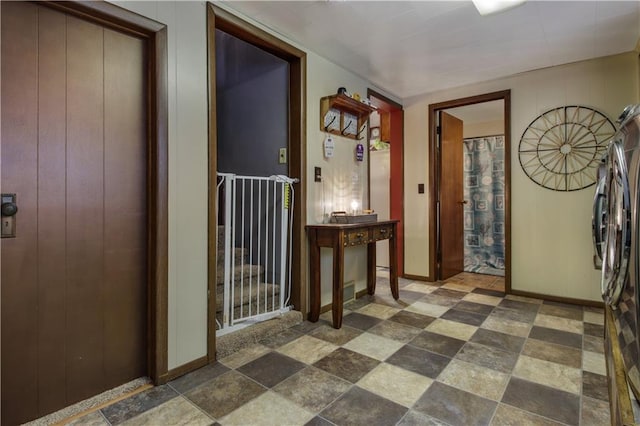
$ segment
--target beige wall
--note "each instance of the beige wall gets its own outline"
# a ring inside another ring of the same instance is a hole
[[[599,273],[593,269],[590,228],[593,187],[571,193],[557,192],[542,188],[530,180],[520,168],[517,152],[519,140],[526,126],[537,116],[547,110],[558,106],[576,104],[590,106],[602,111],[613,121],[627,104],[639,102],[639,74],[637,52],[624,54],[524,73],[505,78],[434,93],[405,100],[405,185],[410,188],[427,181],[428,104],[511,88],[511,119],[512,153],[511,157],[512,289],[578,299],[599,300]],[[427,277],[430,271],[427,261],[430,237],[428,230],[428,195],[416,195],[405,191],[405,273]]]
[[[464,122],[463,129],[463,138],[470,138],[488,136],[500,135],[504,133],[504,121],[501,119],[495,120],[483,122],[471,123]]]

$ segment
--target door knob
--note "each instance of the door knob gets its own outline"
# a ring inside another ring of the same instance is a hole
[[[463,200],[458,202],[459,204],[463,204],[464,205],[468,203],[468,202],[467,200]]]
[[[6,202],[1,204],[1,212],[2,216],[6,216],[9,217],[13,216],[18,212],[18,208],[16,204],[13,202]]]

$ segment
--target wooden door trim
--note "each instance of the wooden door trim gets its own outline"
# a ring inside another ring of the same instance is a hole
[[[429,172],[428,176],[429,196],[428,208],[429,214],[429,274],[426,278],[427,281],[436,281],[438,274],[436,267],[437,232],[436,219],[436,195],[439,188],[437,162],[440,157],[436,158],[436,124],[438,111],[480,103],[498,100],[503,100],[504,133],[505,141],[505,259],[505,293],[511,293],[511,183],[511,111],[510,90],[504,90],[431,104],[428,107],[429,134],[428,157]]]
[[[147,225],[148,237],[148,299],[147,303],[148,315],[147,370],[149,376],[156,385],[166,382],[168,367],[168,65],[167,26],[109,3],[100,1],[90,2],[65,1],[37,3],[69,14],[146,40],[148,59],[148,94],[147,105],[149,113],[148,127],[147,190],[148,199],[147,203],[148,211]]]
[[[306,168],[306,53],[215,5],[207,2],[208,108],[208,144],[209,148],[208,187],[208,285],[209,295],[208,308],[207,355],[210,363],[215,362],[215,327],[217,260],[217,225],[218,209],[215,191],[217,183],[217,133],[215,71],[215,29],[219,29],[289,62],[290,93],[289,104],[289,139],[288,143],[289,157],[289,176],[301,180],[296,187],[293,232],[291,288],[291,301],[295,308],[305,315],[308,311],[306,276],[307,248],[304,230],[306,222],[306,180],[304,175]]]
[[[394,101],[374,90],[375,89],[367,88],[367,98],[374,97],[389,105],[391,109],[397,110],[401,113],[402,119],[399,142],[401,149],[401,156],[400,160],[401,168],[398,172],[400,184],[390,188],[390,200],[392,199],[391,195],[391,191],[398,191],[400,200],[400,221],[397,226],[398,239],[398,256],[397,263],[399,271],[399,276],[406,278],[404,263],[405,256],[404,237],[404,212],[405,214],[404,205],[404,141],[404,112],[403,105]],[[367,150],[368,159],[367,166],[367,177],[369,183],[371,178],[371,168],[369,151]],[[368,185],[367,192],[367,198],[369,202],[369,209],[371,196],[370,185]]]

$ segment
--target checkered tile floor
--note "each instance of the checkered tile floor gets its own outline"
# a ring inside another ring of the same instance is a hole
[[[74,424],[191,425],[227,424],[304,425],[602,425],[610,424],[603,345],[603,310],[504,295],[490,288],[496,281],[486,284],[487,277],[477,276],[477,287],[471,273],[437,285],[400,280],[400,301],[395,301],[390,295],[387,278],[379,276],[376,296],[366,296],[347,305],[342,329],[336,330],[330,326],[330,313],[324,314],[318,323],[304,323],[163,386],[156,387],[81,418]]]

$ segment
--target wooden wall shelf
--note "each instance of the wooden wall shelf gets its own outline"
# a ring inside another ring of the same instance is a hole
[[[369,116],[376,108],[351,98],[343,94],[337,94],[321,98],[320,103],[320,129],[323,131],[357,140],[366,138],[366,133],[362,130]],[[339,112],[339,130],[325,127],[325,118],[331,111],[335,111]],[[345,133],[344,131],[348,124],[345,119],[345,113],[357,117],[357,128],[355,134]]]

